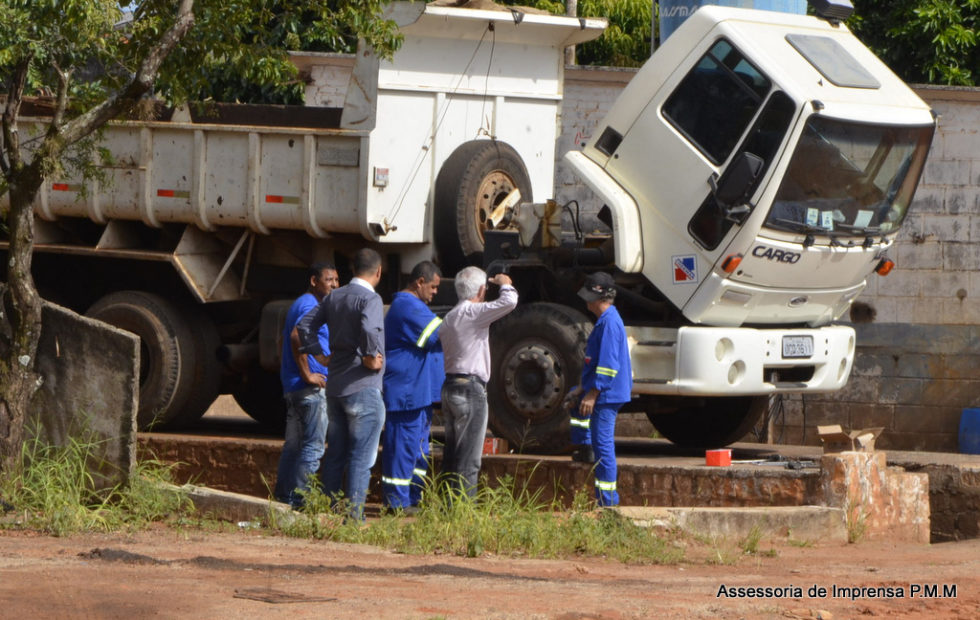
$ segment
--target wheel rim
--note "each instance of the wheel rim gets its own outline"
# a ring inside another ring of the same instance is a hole
[[[505,396],[513,410],[530,420],[548,417],[551,412],[561,399],[564,386],[557,354],[549,347],[542,343],[527,343],[514,348],[509,351],[502,366],[502,384]]]
[[[489,217],[505,198],[516,188],[516,184],[512,177],[502,170],[494,170],[484,177],[479,187],[474,207],[475,213],[474,223],[480,240],[484,242],[484,231],[489,228]]]

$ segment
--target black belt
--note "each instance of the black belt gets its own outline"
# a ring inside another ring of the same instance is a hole
[[[483,387],[486,387],[486,382],[479,377],[475,375],[471,374],[466,374],[446,373],[446,379],[449,380],[454,379],[461,380],[472,381],[477,383]]]

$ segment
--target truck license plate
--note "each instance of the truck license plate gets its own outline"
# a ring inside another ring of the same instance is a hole
[[[808,358],[812,357],[814,348],[813,345],[813,337],[809,335],[800,335],[796,336],[784,336],[782,339],[782,358]]]

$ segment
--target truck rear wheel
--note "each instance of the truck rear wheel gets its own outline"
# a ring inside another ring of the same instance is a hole
[[[217,358],[217,351],[221,344],[219,333],[212,319],[204,312],[197,307],[184,308],[186,320],[191,330],[196,362],[193,371],[192,382],[187,404],[174,420],[174,424],[182,426],[194,423],[206,412],[219,395],[222,375],[221,368]]]
[[[678,406],[669,413],[660,413],[665,409],[657,406],[653,396],[647,411],[647,416],[652,424],[663,437],[680,446],[690,447],[716,448],[728,445],[741,439],[751,430],[764,412],[768,404],[768,398],[764,396],[749,396],[745,397],[725,397],[677,398]]]
[[[519,154],[508,144],[495,140],[478,140],[462,144],[447,158],[437,177],[434,196],[434,226],[436,242],[443,268],[448,273],[454,273],[467,264],[479,263],[484,246],[483,232],[489,228],[489,216],[513,189],[520,189],[522,202],[532,202],[531,183],[525,166]]]
[[[569,446],[569,415],[560,408],[564,397],[580,381],[585,347],[592,325],[583,314],[564,306],[547,303],[535,303],[517,309],[511,314],[494,324],[491,335],[492,369],[488,390],[489,412],[489,426],[495,435],[505,438],[515,450],[554,453],[565,451]]]
[[[256,365],[244,375],[242,383],[233,393],[233,397],[240,407],[251,417],[262,425],[269,433],[282,434],[285,428],[286,414],[286,406],[283,397],[281,382],[278,375],[264,370]]]
[[[179,308],[159,295],[138,291],[121,291],[104,296],[89,308],[86,315],[140,337],[138,429],[143,430],[164,428],[173,424],[183,411],[193,388],[197,350],[192,332]]]

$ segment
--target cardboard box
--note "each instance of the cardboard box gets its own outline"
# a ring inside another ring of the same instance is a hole
[[[716,449],[714,450],[707,450],[705,453],[706,466],[731,466],[731,449]]]
[[[885,427],[876,427],[845,432],[840,425],[817,426],[818,434],[822,440],[825,454],[848,451],[869,452],[874,452],[875,441]]]
[[[483,455],[504,454],[508,452],[508,444],[505,439],[493,437],[486,437],[484,442],[483,451]]]

